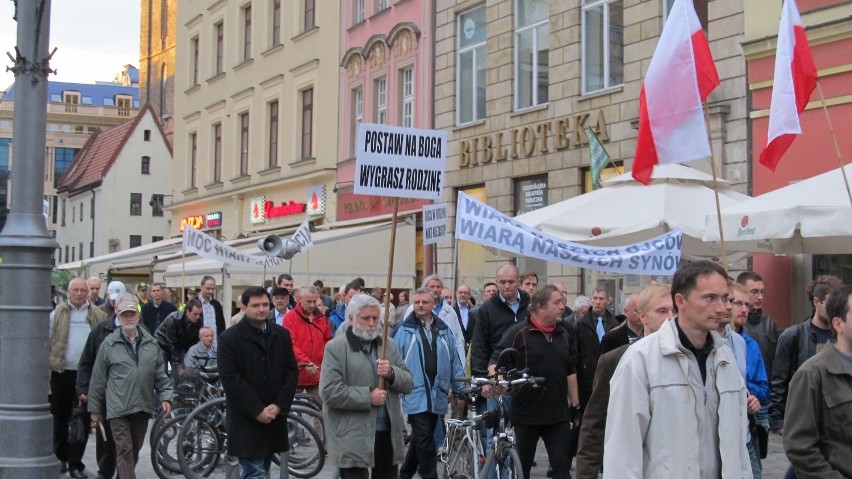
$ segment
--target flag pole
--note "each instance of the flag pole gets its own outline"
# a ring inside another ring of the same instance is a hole
[[[832,124],[823,93],[819,80],[817,79],[816,84],[818,92],[819,92],[821,105],[827,122],[837,157],[850,203],[852,206],[852,190],[850,190],[850,185],[845,170],[845,166],[837,138]]]
[[[394,254],[395,246],[399,202],[399,198],[395,197],[393,203],[393,211],[391,227],[391,233],[388,257],[388,269],[386,287],[384,298],[384,316],[382,338],[381,359],[386,359],[388,336],[390,308],[390,298],[392,282]],[[384,389],[384,377],[380,376],[378,388]]]
[[[182,246],[181,267],[182,265],[181,284],[181,303],[185,304],[186,298],[185,271],[185,246]]]
[[[722,220],[720,205],[720,197],[718,189],[716,167],[714,158],[710,126],[710,121],[707,101],[704,99],[703,107],[707,133],[708,143],[710,147],[710,163],[713,180],[713,188],[714,192],[717,218],[723,265],[726,271],[729,269]]]

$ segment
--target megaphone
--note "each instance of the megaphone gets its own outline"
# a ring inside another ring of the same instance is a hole
[[[283,240],[282,250],[276,255],[282,258],[288,260],[301,252],[301,245],[297,242],[289,238]]]
[[[283,244],[281,238],[277,235],[269,235],[259,240],[257,244],[259,249],[269,256],[278,256],[281,252],[283,248]]]

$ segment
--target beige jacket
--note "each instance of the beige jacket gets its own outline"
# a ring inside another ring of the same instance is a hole
[[[657,332],[633,344],[622,357],[611,381],[611,392],[607,415],[604,454],[604,479],[647,478],[651,479],[720,477],[727,479],[753,478],[746,446],[747,417],[746,412],[746,388],[731,351],[718,333],[712,332],[713,348],[707,361],[708,366],[706,387],[702,382],[699,368],[692,355],[680,343],[675,322],[670,318]],[[712,447],[714,440],[698,441],[702,437],[718,437],[718,450]],[[709,414],[710,421],[705,420],[707,410],[717,411],[719,415]],[[717,436],[704,427],[717,427]]]

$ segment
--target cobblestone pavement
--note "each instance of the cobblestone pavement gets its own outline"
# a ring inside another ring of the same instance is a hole
[[[783,450],[781,438],[771,433],[768,457],[763,462],[763,479],[782,479],[789,465]],[[151,457],[147,437],[145,445],[140,453],[140,459],[137,468],[137,475],[139,479],[158,479],[151,465]],[[531,478],[545,478],[547,466],[547,456],[543,443],[539,443],[536,458],[537,466],[533,468]],[[84,458],[89,477],[94,479],[96,475],[96,468],[94,440],[92,437]],[[322,472],[315,478],[320,479],[334,479],[333,468],[327,463]],[[272,477],[277,479],[279,471],[274,468]],[[56,477],[68,477],[63,474]],[[175,478],[182,477],[176,474]]]

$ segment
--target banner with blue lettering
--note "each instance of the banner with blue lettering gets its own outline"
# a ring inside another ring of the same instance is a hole
[[[616,247],[591,246],[562,240],[520,223],[491,207],[462,192],[458,192],[455,234],[456,238],[473,242],[519,255],[572,266],[612,273],[672,276],[680,263],[682,245],[682,229],[677,229],[643,242]]]
[[[440,200],[443,192],[447,146],[447,131],[407,128],[376,124],[362,123],[359,127],[357,140],[354,182],[354,193],[359,194],[406,198]]]
[[[283,264],[288,260],[275,256],[259,255],[251,255],[244,251],[238,250],[187,224],[185,224],[183,234],[183,248],[185,252],[194,253],[204,258],[219,261],[223,263],[262,267],[275,267]]]

